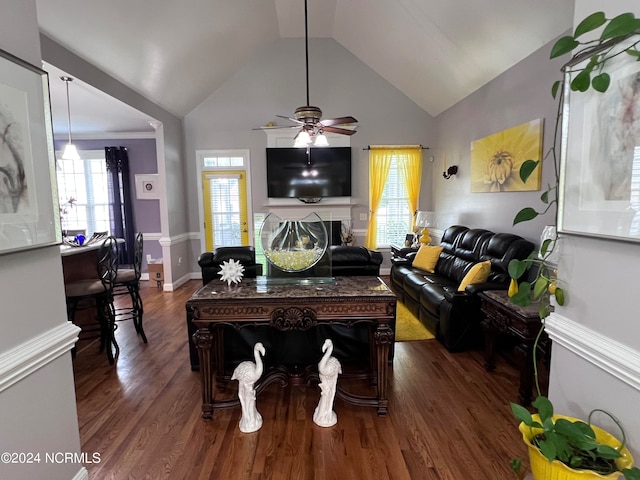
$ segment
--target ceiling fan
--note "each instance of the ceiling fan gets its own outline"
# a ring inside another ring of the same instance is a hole
[[[292,116],[276,115],[276,117],[284,118],[296,124],[292,126],[265,126],[257,128],[262,130],[290,128],[299,130],[294,139],[294,147],[323,146],[327,146],[328,142],[324,134],[327,132],[345,135],[352,135],[357,132],[353,129],[340,127],[358,123],[354,117],[350,116],[321,120],[322,112],[319,107],[310,105],[309,96],[309,65],[308,42],[308,21],[307,0],[305,0],[304,5],[305,29],[305,48],[306,70],[306,105],[297,108]]]

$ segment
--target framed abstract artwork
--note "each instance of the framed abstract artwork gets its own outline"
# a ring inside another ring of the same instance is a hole
[[[471,173],[471,192],[512,192],[541,190],[541,168],[537,168],[525,183],[519,176],[520,166],[527,160],[542,160],[543,137],[543,119],[536,119],[471,142],[471,159],[470,163]]]
[[[608,89],[602,93],[590,89],[584,92],[572,92],[569,87],[571,80],[584,66],[585,62],[573,65],[565,70],[559,201],[558,229],[561,233],[602,237],[627,241],[640,242],[640,64],[635,57],[625,54],[616,56],[606,65],[611,80]]]
[[[61,231],[55,183],[55,162],[48,82],[48,76],[46,72],[0,49],[0,254],[4,254],[61,243]]]

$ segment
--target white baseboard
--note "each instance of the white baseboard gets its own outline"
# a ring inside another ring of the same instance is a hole
[[[554,344],[552,351],[556,344],[560,345],[640,392],[640,352],[605,336],[576,322],[554,312],[545,320],[545,329]]]
[[[0,354],[0,392],[10,387],[35,371],[71,350],[78,339],[80,328],[69,322],[66,322],[39,335],[13,348]]]

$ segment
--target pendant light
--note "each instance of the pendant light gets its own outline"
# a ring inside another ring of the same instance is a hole
[[[312,126],[306,125],[294,139],[294,147],[308,147],[312,145],[316,147],[329,147],[329,142],[322,129],[317,124]],[[309,107],[309,69],[308,30],[308,15],[307,0],[305,0],[304,5],[305,39],[305,54],[306,82],[307,106],[298,108],[297,112],[301,111],[303,112],[307,109],[312,110],[311,115],[316,114],[321,111],[316,107]]]
[[[81,158],[77,150],[76,146],[72,143],[71,132],[70,102],[69,99],[69,83],[73,81],[73,78],[67,76],[63,76],[59,78],[66,83],[66,88],[67,101],[68,119],[68,142],[65,148],[61,158],[67,160],[80,160]]]

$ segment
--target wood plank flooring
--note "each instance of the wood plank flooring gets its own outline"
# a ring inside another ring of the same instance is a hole
[[[82,452],[99,453],[102,462],[87,465],[91,479],[170,479],[261,480],[265,479],[326,480],[472,480],[508,480],[516,478],[507,464],[515,455],[526,459],[526,452],[508,404],[517,399],[518,377],[517,370],[499,357],[495,372],[484,371],[482,351],[451,354],[436,340],[397,343],[389,387],[389,416],[380,419],[373,408],[354,407],[336,399],[334,407],[339,423],[330,429],[316,426],[311,419],[319,398],[318,387],[281,387],[274,383],[258,396],[258,408],[265,422],[259,432],[244,434],[239,431],[240,407],[218,411],[209,423],[200,419],[200,373],[190,371],[184,304],[201,283],[193,280],[174,292],[163,292],[150,282],[143,282],[144,326],[149,342],[146,346],[135,332],[131,322],[121,322],[115,335],[122,349],[116,366],[109,366],[105,354],[98,352],[97,343],[79,343],[74,369]]]

